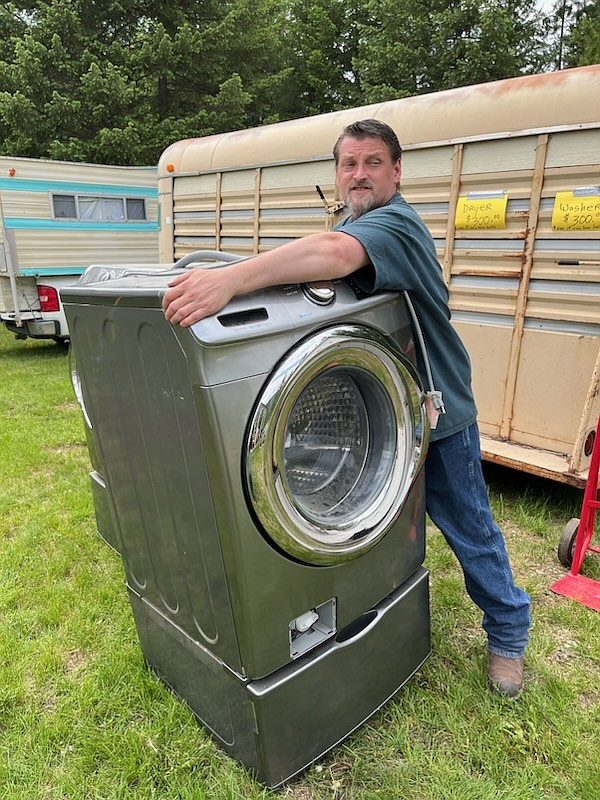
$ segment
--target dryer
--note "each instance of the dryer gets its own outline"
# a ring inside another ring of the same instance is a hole
[[[75,356],[78,391],[93,437],[107,495],[94,500],[110,510],[116,547],[122,556],[133,613],[144,658],[229,752],[271,787],[282,783],[339,742],[387,701],[423,663],[430,651],[428,573],[422,566],[425,554],[423,468],[429,433],[422,388],[415,369],[411,328],[403,297],[392,292],[363,298],[349,281],[273,288],[235,299],[221,312],[186,329],[168,324],[161,310],[161,299],[175,270],[90,267],[77,285],[62,291]]]

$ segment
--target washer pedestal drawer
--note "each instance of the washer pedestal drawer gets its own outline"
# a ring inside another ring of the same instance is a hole
[[[249,681],[212,656],[209,651],[190,638],[130,589],[130,596],[143,652],[149,664],[182,699],[229,753],[253,771],[257,779],[272,787],[284,782],[336,745],[379,709],[422,666],[430,651],[428,571],[420,567],[412,577],[381,602],[321,645],[262,679]]]

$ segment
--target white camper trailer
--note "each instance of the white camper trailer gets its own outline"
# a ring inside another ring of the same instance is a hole
[[[137,263],[156,264],[158,260],[158,241],[156,168],[112,166],[1,156],[0,161],[0,321],[19,338],[33,337],[66,340],[69,334],[60,298],[60,287],[75,281],[91,263]]]
[[[342,211],[335,195],[332,148],[343,126],[360,118],[376,117],[393,126],[404,148],[402,190],[429,227],[436,242],[440,265],[449,286],[454,323],[471,354],[484,458],[581,487],[586,479],[600,404],[600,65],[540,75],[523,77],[393,101],[283,123],[175,143],[162,154],[158,170],[159,200],[163,224],[160,233],[160,261],[168,262],[200,249],[218,249],[249,255],[330,226]],[[317,186],[328,201],[325,210]]]

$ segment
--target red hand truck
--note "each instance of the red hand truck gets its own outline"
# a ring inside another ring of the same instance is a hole
[[[588,475],[585,488],[580,519],[571,519],[564,528],[558,546],[558,557],[562,564],[570,568],[570,572],[550,587],[553,592],[572,598],[595,610],[600,611],[600,582],[579,574],[587,550],[600,554],[600,548],[591,545],[594,529],[595,515],[600,506],[598,497],[599,485],[600,451],[600,419],[599,417],[594,439]]]

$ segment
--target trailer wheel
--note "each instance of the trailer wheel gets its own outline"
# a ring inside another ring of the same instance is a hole
[[[559,561],[566,567],[570,567],[572,563],[575,547],[575,543],[579,525],[579,518],[571,518],[564,528],[559,541],[557,551]]]

